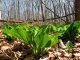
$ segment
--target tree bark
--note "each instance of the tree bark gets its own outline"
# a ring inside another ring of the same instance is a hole
[[[80,20],[80,0],[75,0],[75,21],[76,21]]]
[[[1,9],[2,11],[1,4],[1,0],[0,1],[0,21],[1,19]]]
[[[41,4],[41,9],[42,13],[43,23],[45,20],[43,11],[42,0],[40,0]]]

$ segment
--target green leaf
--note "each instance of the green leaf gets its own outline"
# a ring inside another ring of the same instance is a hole
[[[57,31],[57,26],[53,25],[52,27],[54,31]]]
[[[67,47],[69,54],[70,52],[70,51],[73,46],[72,42],[70,41],[69,40],[66,44],[66,49]]]
[[[4,27],[2,29],[3,34],[7,36],[8,39],[14,40],[16,38],[15,33],[14,27],[9,25],[4,25]]]
[[[51,46],[52,46],[58,43],[58,37],[54,35],[51,35],[49,36],[51,41]]]
[[[16,36],[22,40],[24,40],[24,42],[28,42],[27,37],[27,31],[22,28],[23,27],[18,26],[16,29]]]
[[[62,36],[62,33],[54,33],[56,34],[49,35],[49,37],[51,41],[51,46],[56,45],[58,42],[58,36]]]
[[[41,48],[46,48],[46,46],[50,39],[49,38],[48,34],[44,34],[43,36],[43,40],[41,42]],[[47,46],[48,47],[51,45]]]
[[[78,27],[77,29],[78,25],[73,22],[67,29],[64,33],[63,36],[64,37],[70,40],[75,40],[75,38],[78,34]]]

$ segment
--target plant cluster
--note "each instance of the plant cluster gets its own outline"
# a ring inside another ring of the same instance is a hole
[[[7,36],[7,40],[11,41],[9,40],[16,40],[14,39],[18,38],[22,40],[26,43],[30,45],[31,47],[32,45],[33,55],[40,55],[40,56],[45,53],[46,50],[44,49],[47,48],[56,44],[57,42],[58,44],[58,36],[61,34],[56,33],[55,35],[53,34],[49,34],[52,29],[52,26],[50,25],[36,26],[31,26],[27,24],[4,24],[2,29],[3,33],[3,34]]]
[[[80,22],[74,22],[71,24],[65,25],[61,24],[57,24],[51,25],[48,24],[40,26],[31,26],[28,24],[3,24],[2,30],[3,34],[7,36],[7,38],[6,39],[10,41],[11,40],[16,40],[14,39],[18,38],[22,40],[26,43],[30,45],[32,47],[33,55],[36,56],[36,55],[39,56],[38,58],[39,60],[40,56],[44,54],[46,51],[46,49],[52,46],[57,44],[58,42],[58,38],[59,36],[68,38],[70,40],[75,39],[77,35],[80,31],[79,27],[80,29],[80,23],[79,25]],[[72,48],[72,45],[70,41],[69,40],[66,44],[66,47],[70,53],[70,49]],[[52,31],[56,33],[51,33]]]

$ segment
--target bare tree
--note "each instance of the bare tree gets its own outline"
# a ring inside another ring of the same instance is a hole
[[[32,0],[32,17],[33,15],[32,20],[34,20],[34,0]]]
[[[65,15],[67,15],[67,10],[65,5],[64,3],[64,7]],[[68,23],[68,17],[66,17],[66,23]]]
[[[18,0],[18,20],[20,20],[20,4],[19,1],[21,0]]]
[[[2,11],[1,4],[1,0],[0,1],[0,21],[1,19],[1,9]]]
[[[40,0],[41,5],[41,9],[42,13],[43,23],[45,20],[43,10],[42,0]]]

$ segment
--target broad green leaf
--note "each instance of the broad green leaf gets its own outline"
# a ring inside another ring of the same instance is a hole
[[[52,27],[54,31],[57,31],[57,26],[53,25]]]
[[[54,33],[56,34],[49,35],[49,37],[51,41],[51,46],[52,46],[58,43],[58,36],[62,36],[62,33]]]
[[[51,41],[51,46],[52,46],[58,43],[58,37],[53,34],[54,35],[51,35],[49,36]]]
[[[26,42],[28,42],[27,38],[27,34],[26,30],[25,30],[21,27],[18,26],[16,29],[16,36],[21,39],[25,41]]]
[[[72,42],[70,41],[69,40],[66,44],[66,49],[67,47],[69,54],[70,52],[70,51],[73,46]]]
[[[46,48],[46,46],[50,39],[49,38],[48,34],[44,34],[43,36],[43,40],[41,42],[41,46],[42,48]],[[47,47],[49,47],[48,45]]]

